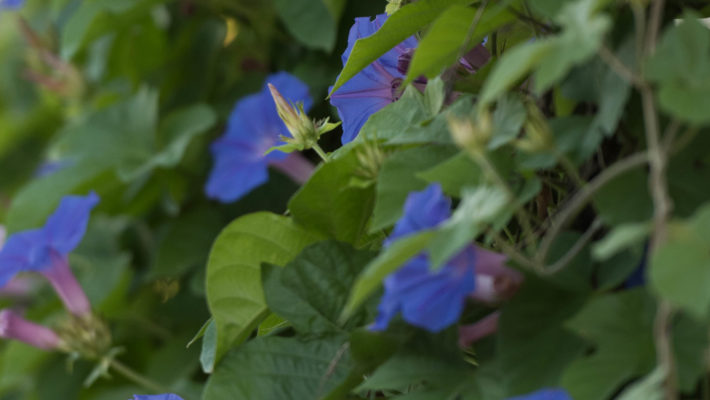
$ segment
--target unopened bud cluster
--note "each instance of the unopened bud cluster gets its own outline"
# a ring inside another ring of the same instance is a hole
[[[317,121],[310,118],[304,111],[302,104],[291,105],[279,92],[274,85],[269,83],[268,86],[275,104],[279,116],[286,126],[292,137],[287,137],[281,136],[281,139],[288,144],[284,146],[279,146],[274,148],[286,152],[297,150],[303,150],[312,148],[316,146],[319,138],[323,134],[332,130],[341,123],[330,123],[328,118]]]
[[[449,129],[456,144],[473,155],[476,156],[484,153],[492,134],[492,125],[491,116],[488,111],[479,112],[478,118],[475,121],[468,117],[457,117],[453,116],[449,118]]]

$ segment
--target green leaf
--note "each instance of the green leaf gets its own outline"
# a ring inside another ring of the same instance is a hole
[[[361,188],[350,186],[350,179],[359,167],[359,162],[355,151],[350,151],[340,157],[319,166],[311,177],[289,201],[288,206],[295,220],[304,226],[321,232],[338,240],[355,243],[365,234],[366,226],[371,214],[374,201],[374,187]]]
[[[374,255],[372,252],[356,250],[347,244],[333,241],[318,242],[306,248],[284,268],[265,266],[262,270],[262,277],[266,302],[270,310],[290,322],[297,331],[306,334],[315,334],[339,332],[355,325],[365,323],[364,319],[352,321],[345,325],[338,323],[338,319],[346,302],[349,289],[359,273]]]
[[[406,199],[410,192],[424,189],[427,185],[425,181],[417,176],[418,172],[423,171],[438,164],[452,155],[456,151],[450,146],[435,146],[429,145],[403,150],[388,156],[382,166],[377,178],[376,197],[370,232],[374,232],[393,225],[403,214],[403,207]]]
[[[93,162],[100,166],[108,165],[115,169],[121,179],[125,182],[130,182],[148,173],[153,169],[159,167],[167,168],[175,166],[181,159],[191,140],[197,135],[203,133],[216,123],[216,115],[208,106],[200,104],[176,111],[166,117],[158,130],[158,92],[152,89],[144,88],[127,100],[113,105],[106,109],[95,112],[77,124],[67,126],[61,133],[57,148],[66,158]]]
[[[347,376],[348,369],[351,363],[347,352],[343,352],[345,340],[342,336],[321,337],[308,339],[293,337],[266,336],[253,339],[243,346],[229,353],[208,380],[203,396],[203,400],[244,399],[268,399],[291,400],[316,399],[327,393],[343,379]]]
[[[652,325],[655,313],[655,303],[642,289],[635,289],[612,294],[602,295],[590,301],[567,325],[577,333],[595,344],[595,353],[575,361],[567,368],[562,378],[562,385],[575,400],[598,400],[607,399],[622,384],[631,378],[648,373],[655,366],[655,351]]]
[[[524,78],[552,49],[552,45],[549,40],[540,40],[530,43],[524,43],[516,46],[505,52],[495,64],[491,73],[485,82],[481,92],[479,103],[479,107],[483,108],[490,104]]]
[[[646,74],[648,78],[661,84],[658,96],[658,101],[662,109],[679,119],[694,124],[705,124],[710,122],[710,117],[704,104],[705,99],[710,95],[710,32],[699,20],[700,16],[691,12],[687,12],[683,15],[682,22],[670,25],[664,33],[656,51],[647,64]]]
[[[365,269],[358,277],[353,285],[346,305],[341,316],[342,319],[350,317],[357,309],[373,292],[379,288],[383,280],[391,273],[395,271],[403,264],[422,250],[424,249],[433,237],[434,232],[430,231],[422,231],[398,240],[391,245],[367,265]]]
[[[268,312],[263,296],[260,273],[262,263],[284,265],[296,257],[304,247],[321,239],[320,235],[307,230],[296,224],[288,218],[264,212],[260,212],[239,218],[226,227],[215,240],[208,260],[206,280],[208,305],[217,325],[217,344],[215,360],[219,361],[229,348],[244,341]]]
[[[508,396],[524,394],[544,386],[558,386],[560,378],[566,367],[584,351],[583,342],[578,338],[562,328],[562,323],[577,311],[584,304],[585,294],[558,287],[533,277],[528,277],[524,285],[511,301],[503,306],[499,325],[497,347],[500,365],[507,388]]]
[[[710,306],[710,293],[707,289],[710,284],[710,206],[704,206],[690,220],[683,222],[676,222],[669,225],[667,241],[659,246],[651,255],[650,276],[652,287],[672,304],[685,310],[698,319],[703,319],[707,317]]]
[[[611,25],[610,19],[605,15],[596,13],[597,0],[579,0],[564,7],[556,19],[563,27],[563,33],[548,40],[551,48],[536,68],[535,81],[535,91],[542,92],[548,89],[551,85],[564,77],[574,65],[585,61],[595,55],[602,42],[604,35]]]
[[[358,138],[374,138],[387,140],[399,136],[403,130],[421,123],[429,119],[432,115],[429,108],[425,104],[424,96],[414,87],[408,85],[399,100],[388,105],[372,115],[368,119],[361,129]]]
[[[461,202],[449,220],[440,228],[428,247],[431,265],[436,268],[448,260],[480,234],[487,225],[493,225],[509,206],[506,193],[500,188],[488,186],[480,186],[470,189],[464,189]]]
[[[441,185],[443,190],[447,195],[455,197],[460,197],[463,187],[475,187],[484,181],[484,175],[479,165],[464,151],[462,151],[450,158],[430,168],[418,173],[417,176],[430,183],[437,183]]]
[[[9,232],[13,232],[42,226],[45,220],[54,210],[64,195],[71,194],[85,194],[92,189],[103,195],[105,191],[120,186],[120,183],[115,175],[109,172],[107,163],[101,162],[93,162],[93,159],[72,164],[49,175],[31,181],[18,192],[14,196],[7,215],[6,226]],[[102,206],[109,200],[103,196]]]
[[[441,110],[445,102],[446,94],[445,82],[441,78],[437,76],[427,82],[424,92],[424,102],[429,111],[429,115],[437,115]]]
[[[190,270],[190,268],[198,265],[202,266],[208,255],[213,241],[223,226],[222,217],[216,210],[206,207],[196,209],[169,222],[164,235],[157,246],[153,265],[146,279],[148,280],[167,277],[180,277]]]
[[[493,131],[492,136],[488,144],[488,148],[492,150],[502,146],[517,138],[523,125],[527,118],[527,111],[523,103],[519,97],[511,94],[503,97],[497,102],[496,108],[493,114]]]
[[[385,53],[436,19],[439,14],[452,5],[467,4],[472,0],[421,0],[404,6],[395,13],[390,16],[379,30],[370,36],[357,40],[343,69],[331,90],[330,94],[336,91],[346,82]]]
[[[202,342],[200,357],[200,362],[202,369],[205,373],[212,373],[216,360],[216,351],[218,342],[217,339],[217,326],[214,319],[210,319],[206,325]]]
[[[596,260],[604,261],[610,258],[625,249],[636,244],[641,243],[649,236],[652,228],[648,223],[634,223],[630,224],[625,224],[614,227],[603,239],[595,243],[592,249],[592,254]]]
[[[496,63],[491,75],[483,87],[480,102],[481,107],[487,106],[531,72],[535,71],[534,83],[536,92],[543,92],[566,75],[572,67],[585,61],[595,54],[601,44],[604,35],[611,25],[610,20],[606,15],[596,13],[600,3],[596,0],[579,0],[565,6],[556,19],[564,29],[559,35],[518,45],[505,53]]]
[[[513,19],[514,15],[509,12],[505,4],[495,7],[489,7],[482,11],[477,19],[478,9],[455,4],[441,13],[431,26],[424,37],[419,43],[413,57],[403,85],[410,83],[422,75],[428,78],[433,78],[458,61],[458,58],[480,43],[487,34]],[[472,24],[476,27],[471,31]]]
[[[274,5],[277,12],[286,27],[293,36],[302,43],[311,48],[324,50],[330,52],[335,44],[337,25],[342,9],[342,1],[328,0],[275,0]]]
[[[618,225],[628,223],[640,223],[650,220],[653,208],[648,190],[648,180],[646,171],[635,170],[626,173],[615,178],[602,187],[593,197],[593,203],[600,216],[607,225]]]
[[[659,366],[650,374],[640,381],[635,383],[625,390],[621,394],[618,398],[620,400],[661,400],[665,398],[663,387],[663,384],[667,376],[667,373],[664,367]]]

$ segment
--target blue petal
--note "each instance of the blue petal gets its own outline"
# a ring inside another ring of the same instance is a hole
[[[262,92],[266,94],[270,100],[271,96],[267,84],[270,83],[281,93],[284,98],[293,103],[299,102],[303,104],[304,111],[308,112],[312,106],[313,102],[307,85],[294,76],[286,72],[281,72],[270,75],[267,79]],[[275,104],[274,104],[272,99],[273,110],[276,112]]]
[[[24,5],[25,1],[26,0],[0,0],[0,10],[4,9],[8,9],[11,10],[18,9]]]
[[[43,229],[35,229],[17,233],[10,236],[0,251],[0,287],[5,285],[16,274],[21,271],[30,270],[37,270],[49,265],[49,249],[47,237]]]
[[[571,396],[563,389],[543,389],[533,393],[521,396],[518,396],[507,399],[509,400],[572,400]]]
[[[337,108],[342,121],[343,129],[342,143],[346,144],[355,138],[366,121],[373,114],[395,100],[392,91],[393,84],[405,77],[397,69],[399,57],[410,48],[416,47],[417,41],[413,36],[393,48],[349,80],[331,95],[331,104]],[[349,31],[348,46],[342,56],[343,65],[345,65],[355,43],[358,39],[368,37],[377,31],[384,23],[387,17],[383,13],[372,20],[367,17],[356,18],[354,24]]]
[[[134,395],[134,399],[132,400],[183,400],[181,397],[175,394],[167,393],[168,394],[150,395]]]
[[[417,192],[413,192],[409,194],[405,203],[403,215],[397,223],[392,233],[385,243],[386,245],[403,236],[415,233],[421,230],[433,228],[449,218],[450,214],[451,200],[444,194],[440,184],[431,184],[425,190]]]
[[[427,257],[420,255],[386,279],[385,286],[386,293],[398,298],[402,312],[404,320],[411,324],[428,330],[432,332],[437,332],[456,322],[461,314],[466,297],[475,289],[475,278],[472,261],[469,268],[459,268],[452,264],[447,264],[437,271],[431,271]]]
[[[288,130],[278,115],[275,105],[267,86],[267,82],[273,84],[285,98],[293,102],[302,102],[306,111],[313,105],[307,85],[288,73],[282,72],[269,76],[260,92],[242,98],[236,105],[228,121],[225,134],[210,146],[214,157],[214,165],[205,188],[208,197],[217,199],[223,202],[233,202],[268,180],[268,162],[285,159],[285,153],[276,150],[264,156],[266,150],[280,143],[280,136],[289,136]]]
[[[212,150],[215,161],[205,188],[208,197],[227,203],[235,201],[267,181],[268,177],[268,158],[254,153],[243,143],[223,138],[213,143]]]
[[[92,192],[85,196],[64,196],[55,212],[50,216],[43,229],[47,236],[48,244],[57,252],[65,255],[72,251],[81,241],[85,233],[90,215],[90,211],[99,203],[99,198],[96,193]]]

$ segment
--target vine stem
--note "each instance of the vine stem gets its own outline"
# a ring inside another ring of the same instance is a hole
[[[497,184],[504,190],[507,198],[507,201],[515,207],[515,214],[517,219],[523,230],[524,236],[524,246],[527,248],[530,244],[531,240],[535,244],[535,239],[529,217],[526,211],[517,204],[516,198],[515,194],[509,185],[499,173],[491,161],[490,161],[485,153],[480,153],[475,156],[475,159],[483,169],[489,173]]]
[[[649,159],[648,153],[642,152],[630,156],[613,164],[587,183],[569,202],[555,217],[549,225],[549,230],[543,239],[539,250],[536,256],[535,264],[539,266],[544,265],[547,255],[552,244],[562,230],[585,204],[586,204],[597,191],[607,183],[622,174],[647,163]]]
[[[641,96],[646,138],[649,155],[649,187],[653,201],[654,207],[653,221],[654,229],[651,239],[650,248],[652,252],[665,242],[667,238],[667,224],[671,214],[673,205],[668,192],[666,172],[669,151],[661,143],[658,117],[653,90],[648,83],[644,83],[639,89]],[[664,384],[665,400],[678,400],[677,379],[670,327],[672,322],[673,310],[670,304],[665,300],[659,300],[658,306],[654,323],[654,335],[657,359],[657,363],[668,372]],[[664,0],[652,0],[644,45],[644,58],[651,56],[655,50],[665,4]]]
[[[171,389],[168,388],[145,377],[119,361],[113,358],[108,360],[110,367],[115,371],[127,379],[148,390],[158,394],[171,392]]]
[[[317,143],[313,145],[312,148],[320,157],[326,163],[330,161],[330,159],[326,152],[317,144]]]

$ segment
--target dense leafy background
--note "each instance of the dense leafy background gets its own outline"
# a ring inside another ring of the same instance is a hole
[[[83,241],[70,260],[98,315],[108,323],[122,363],[188,399],[503,399],[547,387],[563,387],[576,400],[679,398],[710,399],[707,352],[710,317],[710,144],[710,30],[700,21],[710,10],[704,1],[520,0],[437,0],[391,1],[388,10],[398,9],[377,33],[357,43],[344,67],[340,60],[353,18],[383,13],[385,0],[29,0],[20,11],[0,10],[0,220],[10,233],[41,225],[63,196],[96,190],[102,199]],[[403,82],[410,84],[398,100],[371,116],[354,142],[341,147],[338,130],[320,140],[332,159],[325,164],[310,149],[304,155],[318,167],[301,187],[274,169],[267,183],[231,205],[208,200],[203,190],[212,161],[208,147],[222,133],[235,101],[260,89],[267,74],[285,69],[307,83],[315,100],[312,117],[339,119],[326,96],[412,34],[420,41]],[[458,346],[456,325],[434,335],[397,319],[385,333],[370,332],[384,277],[424,249],[435,268],[472,241],[509,256],[508,266],[522,271],[526,279],[513,295],[496,304],[468,303],[460,324],[472,324],[492,311],[501,311],[497,332],[465,349]],[[77,359],[69,369],[66,354],[41,351],[15,341],[0,343],[0,399],[121,399],[149,391],[115,373],[84,386],[96,362]],[[437,182],[454,200],[453,216],[438,228],[406,238],[383,249],[382,242],[401,215],[407,195]],[[38,280],[30,296],[19,300],[29,318],[50,326],[63,317],[62,307],[46,284]],[[457,64],[459,59],[484,40],[491,59],[473,74]],[[468,138],[451,137],[451,119],[469,121]],[[18,299],[2,299],[2,306],[17,305]]]

